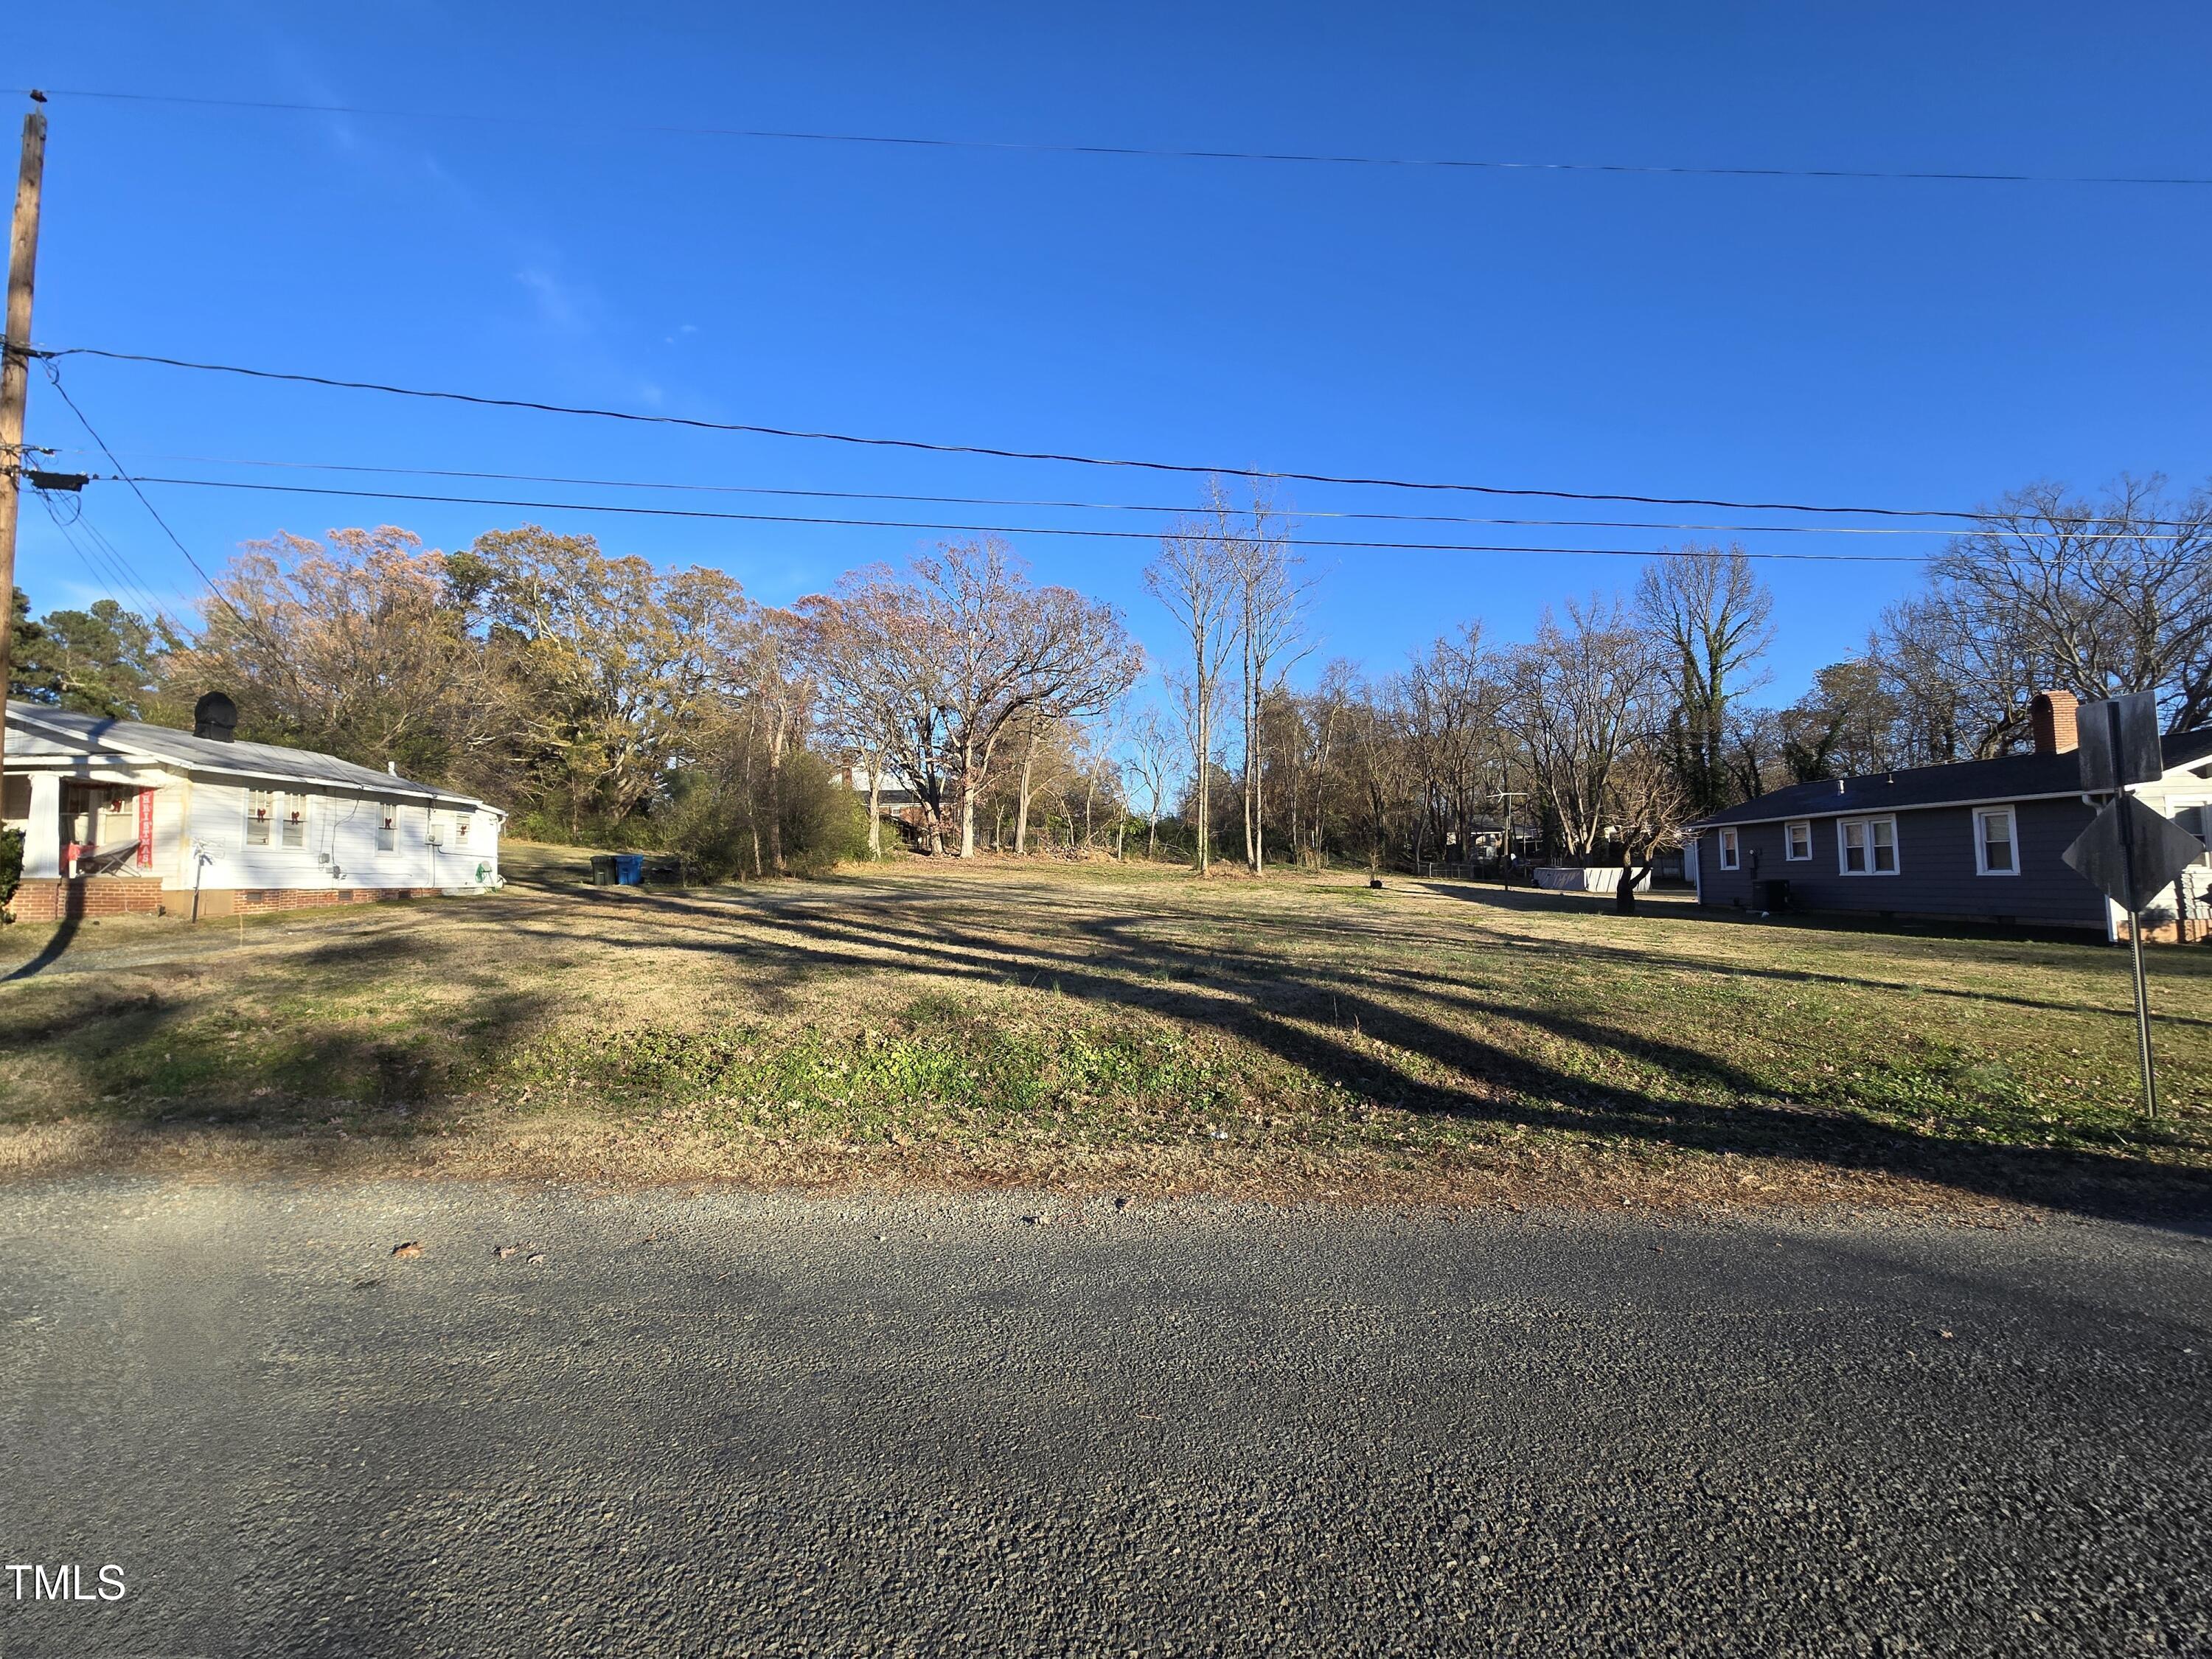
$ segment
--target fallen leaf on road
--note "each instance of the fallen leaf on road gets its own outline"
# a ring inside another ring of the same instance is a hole
[[[544,1255],[541,1252],[533,1252],[527,1256],[526,1261],[529,1264],[542,1264],[545,1260]]]
[[[503,1260],[508,1258],[516,1253],[516,1247],[509,1244],[504,1244],[495,1247],[493,1252],[495,1258]]]
[[[422,1254],[419,1243],[410,1240],[395,1247],[391,1253],[393,1258],[409,1258],[418,1257]]]

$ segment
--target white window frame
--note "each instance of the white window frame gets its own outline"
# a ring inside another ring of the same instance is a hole
[[[2002,878],[2019,876],[2021,860],[2016,811],[2010,805],[1972,808],[1972,817],[1977,875]],[[1987,861],[1988,838],[1983,828],[1985,820],[2002,817],[2006,823],[2006,842],[2010,848],[2011,867],[2008,869],[1991,868]]]
[[[2165,816],[2178,822],[2179,812],[2191,809],[2202,809],[2208,829],[2212,827],[2212,796],[2200,795],[2169,796],[2165,802]],[[2212,842],[2208,842],[2204,862],[2212,864]]]
[[[276,797],[277,807],[278,844],[284,850],[306,850],[309,844],[309,796],[301,792],[287,792]]]
[[[376,849],[380,852],[392,852],[397,850],[400,807],[398,803],[392,801],[380,801],[378,805],[379,819],[376,832]]]
[[[1792,820],[1784,823],[1784,862],[1811,861],[1814,856],[1810,820]],[[1796,833],[1802,830],[1803,834],[1803,852],[1796,851]]]
[[[245,844],[252,847],[270,847],[276,844],[276,826],[281,822],[283,797],[278,792],[248,789],[246,793],[245,816],[246,823]],[[264,814],[257,817],[256,804],[264,800],[267,804]],[[258,827],[259,833],[258,839],[255,832]]]
[[[1875,877],[1893,877],[1901,872],[1901,856],[1895,814],[1880,814],[1838,818],[1838,875],[1849,878]],[[1863,831],[1866,868],[1853,871],[1848,865],[1849,830],[1856,826]],[[1887,870],[1875,868],[1875,825],[1887,825],[1893,866]]]
[[[1738,830],[1733,827],[1723,827],[1717,830],[1719,867],[1723,871],[1735,871],[1741,867],[1741,848]]]
[[[457,850],[465,850],[468,843],[472,815],[467,812],[456,811],[453,817],[453,844]]]

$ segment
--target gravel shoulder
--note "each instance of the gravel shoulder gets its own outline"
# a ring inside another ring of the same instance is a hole
[[[836,1197],[430,1182],[182,1182],[94,1176],[13,1185],[0,1243],[0,1464],[9,1560],[121,1565],[131,1589],[119,1603],[0,1603],[5,1654],[1416,1652],[2193,1653],[2212,1645],[2209,1245],[2198,1232],[2075,1219],[1964,1224],[1777,1212],[1746,1217],[1079,1201],[1026,1194]]]

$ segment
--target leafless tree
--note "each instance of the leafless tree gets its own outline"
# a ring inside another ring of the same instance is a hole
[[[981,543],[951,545],[915,562],[915,602],[946,656],[942,737],[960,798],[960,856],[975,856],[976,803],[1008,733],[1031,716],[1063,720],[1097,712],[1128,689],[1141,668],[1141,658],[1112,607],[1061,586],[1033,586],[1009,547],[994,538]]]
[[[1242,651],[1243,794],[1247,864],[1256,876],[1265,873],[1265,778],[1262,701],[1305,653],[1301,647],[1310,583],[1298,575],[1299,561],[1291,551],[1286,529],[1260,480],[1254,480],[1249,509],[1239,515],[1218,479],[1209,481],[1209,510],[1225,561],[1235,582],[1237,604],[1236,630]]]
[[[1147,860],[1157,857],[1158,822],[1164,812],[1170,784],[1174,755],[1177,742],[1156,709],[1147,705],[1138,712],[1129,725],[1129,764],[1142,787],[1147,824]]]
[[[1708,811],[1729,805],[1729,773],[1725,753],[1729,706],[1734,699],[1756,689],[1764,678],[1753,667],[1772,640],[1771,597],[1741,549],[1686,548],[1656,558],[1643,573],[1636,600],[1642,621],[1665,642],[1676,684],[1677,709],[1671,722],[1669,747],[1693,808]]]
[[[1881,635],[1902,686],[1934,708],[1933,729],[1952,714],[1961,723],[1958,746],[1975,754],[1999,752],[2024,736],[2029,693],[2059,687],[2087,698],[2155,690],[2169,731],[2188,729],[2212,719],[2212,490],[2170,498],[2164,478],[2122,477],[2095,502],[2069,495],[2063,485],[2041,483],[2007,496],[1931,562],[1926,592],[1887,614]]]
[[[1170,681],[1194,771],[1196,866],[1201,875],[1210,869],[1212,859],[1211,775],[1224,690],[1223,678],[1229,655],[1240,638],[1241,586],[1219,523],[1201,521],[1183,524],[1163,538],[1162,551],[1144,573],[1146,586],[1174,617],[1188,650],[1188,665],[1170,677]]]
[[[1594,598],[1587,604],[1569,601],[1565,626],[1547,609],[1531,642],[1509,653],[1507,717],[1523,744],[1546,803],[1554,814],[1566,854],[1587,862],[1603,842],[1615,773],[1636,744],[1650,740],[1662,725],[1665,664],[1650,634],[1635,625],[1618,600],[1604,602]]]

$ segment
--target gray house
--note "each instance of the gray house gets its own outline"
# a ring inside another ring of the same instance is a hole
[[[2033,709],[2033,753],[1790,786],[1686,825],[1700,903],[1760,910],[1786,908],[2084,927],[2112,939],[2124,937],[2124,915],[2060,857],[2107,799],[2081,793],[2074,697],[2062,692],[2039,694]],[[2212,727],[2163,738],[2164,775],[2133,792],[2202,840],[2212,835]],[[2203,939],[2212,933],[2212,860],[2187,872],[2145,917],[2145,938]]]

